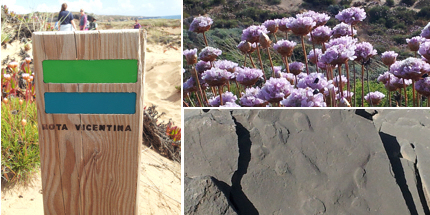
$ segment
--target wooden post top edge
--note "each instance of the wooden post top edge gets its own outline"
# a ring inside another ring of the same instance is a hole
[[[87,31],[45,31],[33,32],[33,35],[37,36],[52,35],[68,35],[77,34],[81,35],[88,34],[98,34],[119,33],[139,33],[139,30],[139,29],[117,29],[115,30],[107,30]],[[146,35],[147,30],[143,30],[145,34]],[[140,29],[140,31],[142,31],[142,29]]]

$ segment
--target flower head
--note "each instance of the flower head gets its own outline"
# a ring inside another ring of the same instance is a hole
[[[274,49],[280,54],[285,57],[289,57],[292,55],[294,48],[297,44],[296,42],[285,40],[280,40],[275,44],[274,45]]]
[[[293,62],[289,64],[289,69],[292,74],[296,75],[300,74],[303,70],[305,65],[303,63],[299,62]]]
[[[281,78],[282,77],[282,73],[281,69],[282,71],[282,66],[275,66],[273,67],[274,71],[271,72],[273,72],[275,77],[277,78]]]
[[[423,58],[427,59],[427,62],[430,62],[430,41],[425,41],[427,42],[422,43],[419,48],[419,53]]]
[[[270,45],[272,42],[268,36],[267,34],[262,32],[259,37],[259,41],[260,45],[262,48],[266,48],[270,47]]]
[[[430,39],[430,21],[424,28],[421,32],[421,36],[427,39]]]
[[[416,82],[415,87],[416,90],[421,94],[427,97],[430,97],[430,77],[426,77],[426,78],[420,80]]]
[[[199,56],[200,60],[206,61],[210,61],[211,62],[215,60],[218,56],[222,54],[222,51],[219,49],[211,47],[206,47],[200,52]]]
[[[377,105],[380,103],[385,96],[384,94],[378,91],[374,91],[376,92],[369,92],[364,98],[368,104]]]
[[[334,38],[338,38],[344,36],[348,36],[352,35],[351,29],[351,25],[347,24],[342,22],[342,23],[339,24],[335,26],[331,32],[331,34]],[[353,29],[354,36],[355,35],[357,34],[355,29]]]
[[[223,105],[229,102],[233,103],[237,100],[237,96],[232,93],[228,91],[226,91],[226,92],[222,94]],[[213,106],[211,107],[216,107],[220,106],[220,97],[219,95],[214,98],[209,99],[209,105]]]
[[[234,102],[227,102],[223,105],[219,106],[220,107],[240,107],[240,105],[238,105]]]
[[[30,63],[32,59],[30,57],[26,57],[25,59],[26,63]]]
[[[296,17],[309,17],[313,19],[315,21],[316,25],[315,27],[321,26],[327,23],[327,22],[330,18],[331,17],[324,13],[321,13],[315,12],[311,10],[300,14],[297,14]]]
[[[185,93],[194,92],[198,90],[195,82],[193,77],[190,77],[190,78],[186,80],[183,84],[183,92]]]
[[[317,44],[321,44],[328,41],[330,39],[331,35],[331,28],[326,26],[320,26],[316,28],[313,31],[308,34],[309,38],[309,41],[313,42]],[[312,33],[312,37],[311,35]]]
[[[336,45],[327,49],[325,53],[323,54],[322,55],[319,63],[329,65],[329,64],[334,66],[344,64],[347,60],[351,60],[355,59],[355,55],[354,57],[355,51],[355,45],[348,46],[342,45]]]
[[[287,25],[289,23],[295,18],[291,17],[285,18],[286,17],[282,18],[279,22],[279,30],[286,33],[287,32],[291,30],[291,29],[288,28]]]
[[[214,62],[214,67],[218,67],[217,68],[228,70],[226,71],[233,73],[235,72],[235,68],[239,65],[238,64],[231,61],[225,60],[219,60]]]
[[[373,56],[377,54],[377,50],[373,48],[372,44],[371,44],[367,42],[361,42],[363,43],[358,43],[356,44],[355,55],[356,57],[355,61],[361,62],[365,62],[366,61]]]
[[[294,34],[301,36],[303,36],[307,34],[316,26],[316,22],[310,17],[297,17],[297,18],[286,24],[289,29],[291,29]]]
[[[363,10],[365,9],[354,7],[350,7],[339,12],[335,17],[337,19],[342,22],[344,22],[350,25],[354,25],[357,24],[362,21],[366,18],[366,12]]]
[[[238,67],[237,70],[238,73],[236,77],[237,82],[245,86],[250,86],[254,84],[263,76],[263,72],[259,69],[244,67],[246,68],[242,68]]]
[[[322,93],[316,92],[319,90],[315,90],[310,88],[297,88],[299,89],[294,89],[289,96],[285,99],[281,101],[281,104],[285,106],[286,107],[326,107],[326,103],[324,101],[324,97]]]
[[[237,46],[238,49],[244,54],[246,54],[251,51],[251,43],[246,41],[241,41]]]
[[[316,64],[319,60],[321,57],[322,53],[321,49],[317,49],[319,48],[315,49],[315,53],[314,54],[314,50],[311,50],[308,55],[308,60],[314,64]]]
[[[240,103],[242,106],[249,107],[262,107],[266,106],[267,102],[267,101],[258,97],[258,96],[260,92],[260,88],[258,87],[255,88],[251,87],[252,88],[247,88],[245,91],[245,93],[242,92],[241,94]]]
[[[11,62],[7,65],[7,66],[12,69],[14,69],[18,67],[18,62],[13,61]]]
[[[278,102],[280,101],[290,94],[293,88],[290,83],[290,82],[283,78],[274,78],[272,77],[268,80],[267,80],[263,87],[261,89],[259,96],[260,99],[266,100],[269,102]]]
[[[311,73],[305,77],[299,80],[297,86],[299,88],[310,88],[314,90],[316,89],[320,92],[324,92],[324,90],[328,87],[329,83],[323,73],[319,73],[313,72],[315,73]]]
[[[391,73],[400,78],[417,80],[425,73],[429,72],[430,70],[430,65],[420,59],[411,57],[401,61],[397,61],[393,64],[391,65],[390,69],[390,73]]]
[[[341,80],[342,86],[343,88],[347,83],[347,78],[343,75],[339,76],[339,75],[335,77],[334,76],[333,82],[334,86],[339,87],[339,84]]]
[[[387,51],[383,53],[382,52],[381,59],[382,57],[382,61],[385,65],[390,66],[396,61],[396,57],[399,55],[393,51]]]
[[[261,33],[265,33],[267,34],[268,32],[265,26],[262,26],[252,25],[245,29],[244,28],[242,35],[241,40],[245,40],[251,43],[258,42],[259,42],[259,37]]]
[[[270,33],[274,34],[275,33],[278,31],[280,19],[275,19],[273,20],[266,20],[263,24],[269,32]]]
[[[207,70],[211,68],[211,66],[210,62],[208,62],[200,60],[196,65],[195,68],[197,72],[202,73]]]
[[[194,18],[191,24],[190,25],[189,31],[192,31],[198,33],[202,33],[209,30],[212,24],[213,24],[213,20],[211,18],[202,16],[201,16]]]
[[[426,39],[420,36],[415,36],[417,37],[413,37],[410,39],[406,39],[407,44],[411,51],[415,52],[419,50],[420,46],[420,44],[426,41]]]
[[[9,82],[11,79],[11,75],[9,74],[5,74],[7,73],[3,74],[4,79],[8,80]]]
[[[197,48],[193,48],[195,49],[188,49],[183,51],[183,55],[186,57],[187,63],[188,65],[192,65],[196,63],[197,63]]]
[[[215,67],[205,71],[202,75],[202,79],[211,86],[220,86],[224,84],[231,78],[232,74],[226,70],[217,68],[216,69]]]

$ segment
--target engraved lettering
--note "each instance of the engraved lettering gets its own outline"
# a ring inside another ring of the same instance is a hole
[[[60,129],[61,124],[56,124],[56,125],[58,128],[59,131]]]
[[[98,125],[93,125],[93,129],[94,131],[98,131]]]
[[[53,124],[49,124],[49,128],[50,130],[54,130],[55,129],[55,125]]]
[[[79,131],[81,126],[80,124],[78,125],[75,124],[76,129]]]
[[[107,125],[108,129],[109,132],[111,130],[109,129],[113,126],[111,125]]]
[[[87,128],[85,129],[90,131],[91,129],[91,125],[87,125],[86,127]]]
[[[125,131],[131,131],[130,125],[126,125],[128,126],[125,128]]]
[[[105,131],[105,125],[99,125],[99,131]]]
[[[42,124],[42,130],[47,130],[48,129],[48,125],[46,124]]]
[[[123,125],[118,125],[117,129],[118,127],[118,131],[123,131]]]
[[[62,130],[68,130],[67,126],[65,125],[67,124],[63,124],[61,131]]]

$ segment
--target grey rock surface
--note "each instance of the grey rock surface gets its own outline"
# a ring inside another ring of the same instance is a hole
[[[202,112],[196,114],[193,109],[193,114],[186,118],[184,130],[184,144],[183,148],[184,152],[189,152],[184,159],[185,176],[190,177],[194,177],[211,175],[218,180],[229,184],[233,174],[237,167],[237,158],[239,154],[238,144],[238,139],[235,130],[235,124],[231,116],[229,111],[224,111],[212,110],[208,113]]]
[[[187,189],[185,189],[184,201],[185,205],[184,213],[192,215],[195,214],[221,214],[232,215],[237,214],[232,207],[225,193],[230,191],[226,190],[223,190],[223,185],[218,181],[214,178],[209,176],[204,176],[202,177],[190,178],[186,177],[184,182]]]
[[[221,185],[229,204],[240,214],[427,214],[429,205],[423,202],[425,196],[429,197],[428,187],[429,160],[430,150],[423,141],[428,140],[430,120],[425,116],[414,120],[395,110],[368,110],[358,113],[354,110],[242,110],[215,110],[194,112],[185,117],[185,135],[184,144],[185,176],[194,178],[210,175]],[[423,114],[421,110],[408,112],[408,116]],[[196,188],[186,183],[185,192]],[[411,137],[404,133],[411,132],[416,136]],[[194,192],[187,192],[186,197]]]

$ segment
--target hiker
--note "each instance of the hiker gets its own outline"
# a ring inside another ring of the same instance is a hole
[[[80,17],[80,25],[79,23],[80,29],[81,31],[86,30],[88,30],[88,26],[87,26],[88,24],[87,15],[85,14],[83,9],[81,9],[80,12],[81,16]]]
[[[137,19],[135,19],[134,29],[140,29],[141,25],[139,24]]]
[[[67,8],[67,4],[65,3],[63,3],[61,7],[61,11],[59,12],[58,19],[59,24],[58,25],[58,30],[61,31],[73,31],[77,29],[73,20],[73,16],[71,12],[66,10]]]
[[[92,21],[89,26],[89,30],[98,30],[98,24],[95,22],[97,21],[96,17],[93,17]]]

